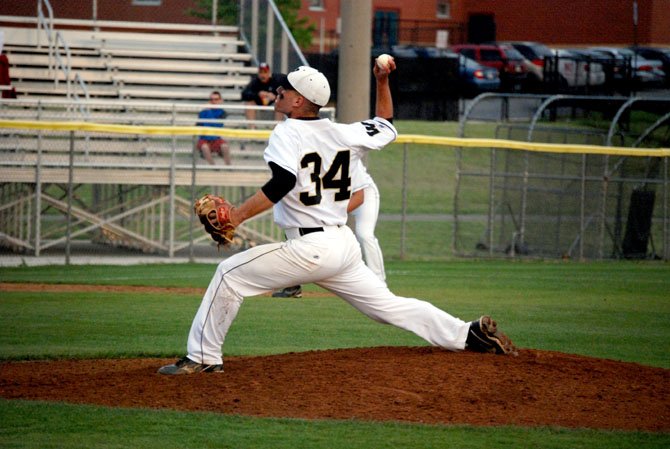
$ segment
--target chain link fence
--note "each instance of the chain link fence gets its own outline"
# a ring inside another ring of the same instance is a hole
[[[563,96],[526,98],[512,95],[490,95],[472,104],[461,124],[461,135],[465,136],[468,120],[481,119],[484,111],[499,111],[503,118],[495,128],[496,138],[565,144],[565,150],[553,153],[499,150],[459,151],[457,191],[455,201],[454,251],[458,254],[472,256],[499,256],[583,259],[630,258],[669,258],[668,159],[660,149],[670,145],[670,99],[651,98],[634,101],[626,97],[595,97]],[[638,155],[609,149],[598,155],[573,151],[572,145],[612,145],[652,149]],[[482,185],[486,186],[487,200],[475,206],[465,200],[472,191],[482,191]],[[528,103],[533,100],[538,107],[528,109]]]
[[[591,259],[626,258],[669,258],[668,115],[659,101],[622,101],[603,118],[575,103],[557,102],[544,98],[517,98],[512,95],[504,99],[496,96],[481,98],[466,113],[460,127],[462,139],[403,134],[388,150],[370,155],[368,166],[382,193],[382,211],[376,230],[386,257],[420,260],[462,256],[520,258],[529,257]],[[0,106],[0,240],[3,254],[50,255],[149,254],[165,257],[197,257],[205,252],[212,258],[212,244],[202,232],[190,209],[194,199],[205,193],[221,193],[238,204],[266,182],[269,174],[261,156],[270,131],[238,129],[230,122],[222,130],[193,126],[199,105],[143,105],[116,103],[112,105],[89,104],[92,123],[82,119],[80,111],[47,103],[31,104],[8,100]],[[207,165],[194,148],[198,134],[221,134],[233,148],[233,165]],[[233,250],[284,238],[268,213],[244,225]],[[467,135],[474,130],[473,116],[479,121],[492,116],[497,125],[485,127],[491,135]],[[608,141],[628,145],[617,148],[601,146]]]

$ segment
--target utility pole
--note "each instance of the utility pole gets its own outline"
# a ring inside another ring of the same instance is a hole
[[[637,0],[633,0],[633,13],[632,17],[633,21],[633,46],[636,47],[638,46],[638,4]],[[633,55],[632,61],[630,61],[631,65],[631,77],[633,84],[633,88],[631,93],[634,94],[637,89],[637,73],[636,69],[637,65],[637,51],[634,50]]]
[[[632,15],[633,21],[633,42],[634,46],[637,47],[638,43],[637,29],[638,25],[638,4],[637,0],[633,0],[633,17]]]
[[[369,118],[370,97],[371,61],[371,34],[372,12],[372,0],[341,0],[340,14],[341,26],[341,33],[339,51],[338,86],[337,99],[337,118],[339,122],[349,123]]]

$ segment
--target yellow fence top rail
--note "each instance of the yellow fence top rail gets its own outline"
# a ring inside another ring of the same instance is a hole
[[[399,136],[395,143],[421,144],[465,148],[490,148],[539,152],[582,154],[592,154],[643,157],[670,157],[670,148],[638,148],[569,144],[557,144],[496,139],[445,137],[406,134]],[[162,135],[215,135],[228,138],[249,139],[268,139],[272,131],[266,130],[247,130],[198,126],[147,126],[108,124],[87,122],[69,121],[40,121],[0,120],[0,128],[63,131],[98,132],[125,134]]]

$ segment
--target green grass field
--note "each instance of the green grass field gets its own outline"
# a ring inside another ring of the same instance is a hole
[[[663,263],[604,262],[592,263],[473,261],[386,263],[390,288],[399,295],[424,298],[466,321],[483,313],[493,314],[520,347],[559,351],[632,362],[670,369],[670,302],[670,265]],[[312,421],[281,419],[262,419],[212,414],[110,408],[56,403],[0,400],[0,447],[7,448],[155,448],[213,447],[236,448],[397,448],[497,448],[664,448],[670,445],[668,433],[617,432],[548,428],[436,426],[348,421]],[[3,292],[0,298],[0,359],[11,360],[110,357],[182,356],[190,323],[201,298],[197,295],[179,295],[108,293],[35,293]],[[369,320],[338,299],[308,294],[319,288],[309,285],[304,299],[287,301],[264,297],[248,298],[229,334],[225,349],[226,355],[260,355],[319,349],[395,345],[423,345],[423,341],[410,334]],[[1,282],[75,283],[205,288],[215,266],[195,264],[163,264],[147,266],[60,266],[1,268]]]
[[[558,351],[631,362],[670,369],[670,265],[659,262],[602,262],[594,263],[449,260],[451,231],[449,222],[409,222],[407,250],[414,261],[400,262],[399,223],[380,222],[376,230],[384,251],[389,285],[396,294],[423,298],[467,321],[484,313],[492,314],[520,347]],[[550,428],[442,426],[348,421],[311,421],[288,419],[264,419],[206,413],[108,408],[83,405],[0,399],[0,448],[9,448],[329,448],[591,448],[670,448],[670,434]],[[181,357],[184,353],[186,336],[201,296],[115,293],[53,293],[1,292],[0,297],[0,361],[75,358]],[[225,355],[265,355],[307,350],[396,345],[413,346],[426,344],[414,335],[369,320],[338,299],[311,294],[319,288],[307,285],[305,299],[284,301],[265,297],[247,299],[226,341]],[[193,264],[164,264],[147,266],[60,266],[0,268],[0,282],[66,283],[199,288],[204,290],[216,266]],[[440,214],[452,212],[455,153],[426,146],[412,146],[408,174],[413,183],[409,195],[409,213]],[[370,154],[370,170],[382,193],[381,213],[399,213],[402,196],[399,186],[403,156],[403,146],[395,145],[387,151]],[[457,136],[457,123],[396,121],[400,133]],[[469,214],[485,211],[484,194],[474,189],[464,197],[463,206]],[[468,137],[491,137],[496,124],[468,124]],[[476,153],[467,160],[476,166]],[[481,151],[482,162],[489,156]]]

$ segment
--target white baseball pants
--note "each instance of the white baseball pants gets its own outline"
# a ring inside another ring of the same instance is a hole
[[[367,266],[383,281],[385,281],[385,273],[383,257],[381,249],[375,234],[375,229],[378,217],[380,202],[380,195],[377,187],[373,182],[364,188],[364,202],[357,208],[352,213],[355,219],[355,235],[361,246],[363,257]]]
[[[242,304],[244,297],[257,295],[293,285],[315,283],[332,292],[369,317],[381,323],[390,324],[412,332],[434,345],[450,350],[464,350],[469,324],[422,300],[395,296],[379,278],[363,263],[360,247],[351,229],[346,226],[326,226],[323,232],[313,232],[300,237],[297,228],[286,230],[288,241],[258,246],[232,256],[220,263],[210,283],[192,324],[187,343],[188,357],[195,362],[207,364],[222,364],[222,348],[226,335]]]

